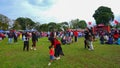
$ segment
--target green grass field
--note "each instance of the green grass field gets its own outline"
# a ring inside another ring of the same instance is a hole
[[[120,68],[120,45],[102,45],[98,42],[100,41],[93,42],[94,47],[95,49],[94,51],[90,51],[86,49],[84,49],[84,45],[83,40],[84,40],[83,38],[79,38],[77,43],[74,43],[70,45],[62,45],[63,51],[65,55],[66,56],[61,57],[61,59],[59,60],[55,60],[50,67],[49,65],[48,67],[49,57],[49,51],[48,47],[50,44],[47,38],[40,38],[38,42],[37,43],[37,49],[36,51],[30,50],[29,52],[25,51],[23,51],[23,41],[21,40],[19,40],[17,44],[14,43],[10,44],[6,43],[9,41],[6,39],[5,39],[2,41],[0,41],[0,68]],[[30,48],[32,44],[30,41]]]

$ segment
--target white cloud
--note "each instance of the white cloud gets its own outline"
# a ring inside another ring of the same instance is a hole
[[[34,1],[33,5],[32,2],[30,3],[31,0],[13,0],[14,4],[11,6],[6,6],[3,8],[1,9],[9,9],[7,13],[5,14],[8,14],[8,17],[13,18],[21,17],[21,16],[25,17],[29,17],[35,21],[38,21],[42,23],[47,23],[53,21],[51,22],[56,22],[71,21],[73,19],[79,18],[81,20],[86,20],[87,22],[91,21],[95,21],[94,20],[92,16],[97,8],[101,6],[106,6],[111,8],[115,15],[115,16],[119,16],[120,14],[120,8],[119,1],[117,0],[46,0],[46,2],[42,2],[45,0],[34,0]],[[41,6],[42,3],[43,3],[45,4]],[[7,8],[8,7],[10,8]]]
[[[92,16],[97,8],[101,6],[105,6],[110,7],[115,14],[119,14],[120,9],[119,7],[119,10],[117,6],[119,5],[117,1],[107,0],[91,0],[93,1],[89,0],[59,0],[58,3],[57,3],[49,10],[44,12],[45,15],[48,16],[54,17],[59,21],[70,21],[72,19],[77,19],[75,18],[83,19],[87,21],[92,21],[94,20]]]

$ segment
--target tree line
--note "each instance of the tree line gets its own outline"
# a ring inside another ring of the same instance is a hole
[[[63,22],[59,22],[61,23],[55,22],[51,22],[42,24],[39,22],[34,22],[32,19],[24,17],[20,17],[15,20],[13,20],[13,24],[12,25],[8,23],[11,21],[8,17],[1,14],[0,15],[0,29],[6,30],[10,29],[21,30],[29,30],[34,29],[40,31],[51,31],[55,30],[59,31],[63,30],[67,30],[68,28],[73,29],[85,29],[87,26],[87,22],[84,20],[76,19],[69,21],[71,22],[65,22],[67,21]],[[111,9],[111,8],[103,6],[100,6],[97,10],[96,9],[94,14],[93,15],[94,20],[95,18],[96,24],[99,24],[110,25],[110,21],[113,21],[114,19],[114,14]]]
[[[54,31],[52,30],[61,31],[69,29],[67,28],[75,29],[79,29],[79,28],[83,29],[87,27],[86,21],[84,20],[80,20],[78,19],[72,20],[68,23],[69,22],[63,22],[59,23],[53,22],[41,24],[39,22],[35,22],[31,19],[26,17],[20,17],[15,20],[13,20],[13,24],[12,25],[8,23],[11,21],[8,17],[7,17],[3,15],[1,15],[1,17],[2,19],[1,18],[0,26],[1,24],[0,29],[5,30],[11,29],[20,30],[29,30],[34,29],[40,31]],[[4,19],[2,16],[3,16],[8,19],[4,20],[7,21],[5,22],[1,21]]]

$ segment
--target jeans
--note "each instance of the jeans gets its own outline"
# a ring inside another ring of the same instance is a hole
[[[8,38],[8,43],[12,43],[12,38]]]

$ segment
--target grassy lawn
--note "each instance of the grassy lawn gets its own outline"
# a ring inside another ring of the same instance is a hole
[[[70,45],[62,45],[63,51],[65,55],[66,56],[61,57],[61,59],[59,60],[55,60],[50,67],[48,67],[49,57],[49,51],[48,47],[50,44],[47,39],[48,38],[40,38],[38,42],[37,43],[37,49],[36,51],[30,50],[29,52],[21,50],[23,49],[23,41],[21,40],[19,40],[17,44],[15,43],[10,44],[6,43],[9,41],[6,39],[5,39],[2,41],[0,41],[0,68],[120,68],[120,45],[102,45],[97,41],[93,43],[95,49],[94,51],[90,51],[86,49],[84,49],[84,45],[83,40],[85,39],[79,37],[78,42],[77,42]],[[30,48],[32,44],[30,41]]]

